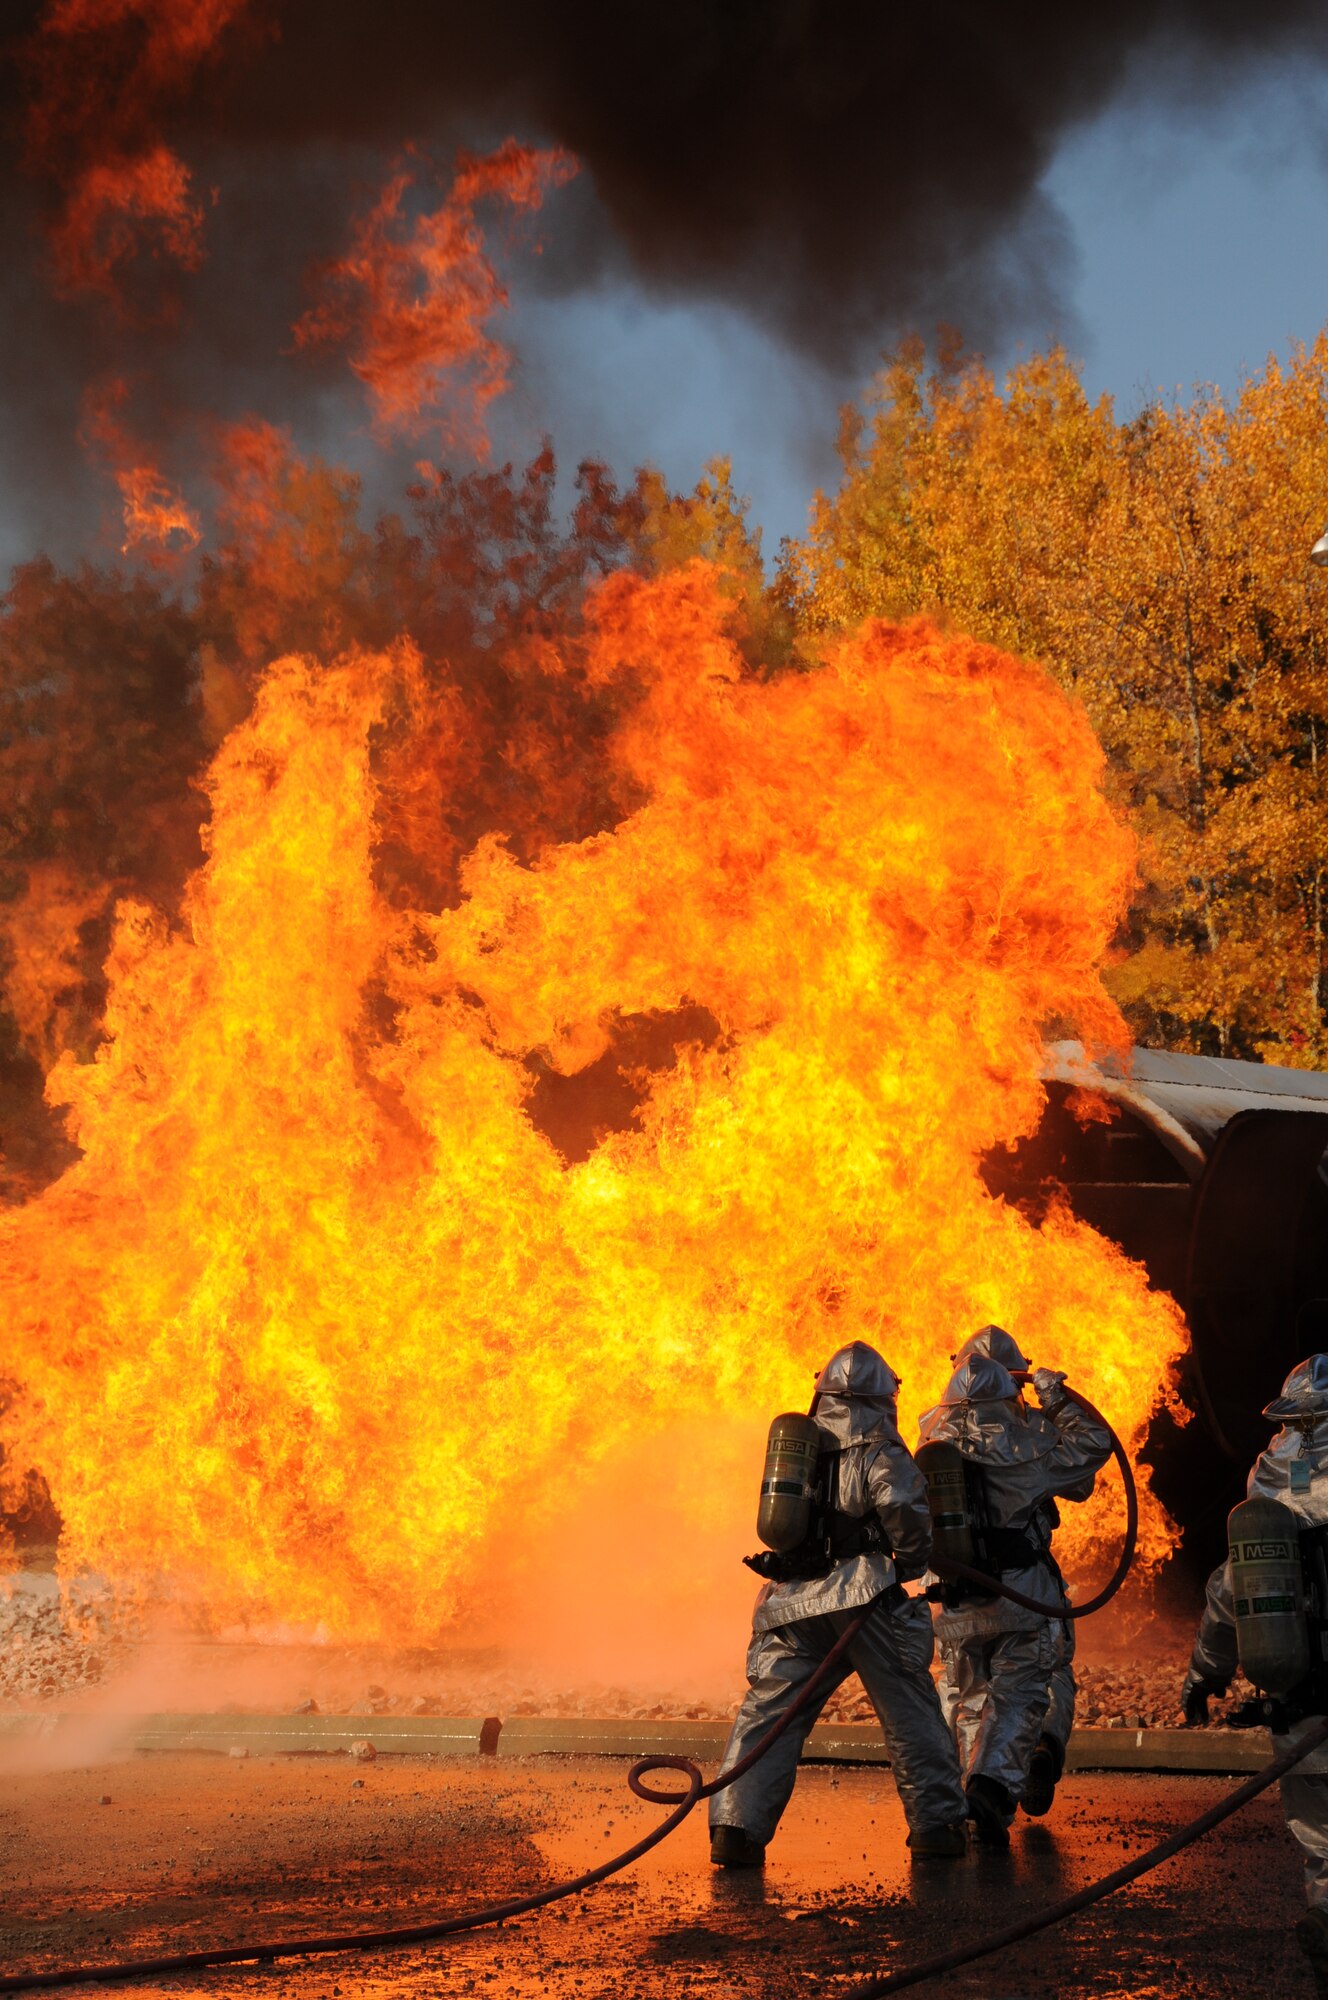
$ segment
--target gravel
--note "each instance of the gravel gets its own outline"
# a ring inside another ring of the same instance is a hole
[[[54,1577],[40,1572],[23,1572],[9,1581],[8,1595],[0,1595],[0,1705],[23,1708],[70,1699],[111,1679],[131,1661],[141,1636],[132,1617],[116,1604],[108,1587],[97,1583],[75,1584],[62,1595]]]
[[[702,1696],[693,1691],[605,1682],[561,1687],[538,1683],[494,1654],[371,1654],[378,1678],[368,1680],[355,1649],[240,1645],[208,1648],[215,1681],[203,1694],[194,1688],[171,1706],[249,1712],[278,1712],[351,1716],[412,1715],[724,1721],[733,1715],[744,1691],[740,1680]],[[104,1584],[77,1582],[62,1595],[53,1576],[22,1571],[0,1596],[0,1708],[29,1710],[80,1703],[128,1670],[139,1655],[144,1636]],[[1078,1726],[1093,1728],[1169,1728],[1183,1726],[1179,1695],[1187,1649],[1180,1645],[1154,1663],[1079,1664]],[[870,1724],[875,1715],[855,1675],[826,1703],[825,1721]],[[274,1698],[264,1667],[300,1674],[306,1682],[296,1698]],[[1211,1718],[1216,1723],[1251,1690],[1238,1680],[1229,1701],[1212,1703]],[[233,1660],[242,1700],[224,1697]]]

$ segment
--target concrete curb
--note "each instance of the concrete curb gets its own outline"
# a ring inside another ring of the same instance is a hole
[[[1082,1729],[1072,1732],[1066,1759],[1067,1770],[1125,1770],[1232,1775],[1255,1772],[1272,1760],[1273,1744],[1267,1729],[1237,1730],[1215,1727],[1211,1729]]]
[[[1224,1774],[1243,1774],[1260,1769],[1273,1755],[1268,1731],[1125,1729],[1093,1728],[1073,1731],[1067,1754],[1067,1769]],[[637,1757],[660,1753],[690,1756],[701,1762],[719,1761],[728,1737],[729,1724],[700,1721],[658,1721],[618,1722],[613,1720],[517,1718],[504,1722],[498,1745],[499,1757],[570,1754]],[[890,1757],[877,1724],[819,1724],[810,1732],[803,1760],[888,1766]]]
[[[197,1751],[257,1755],[350,1753],[356,1744],[370,1744],[375,1754],[448,1756],[494,1754],[502,1725],[498,1719],[426,1717],[226,1714],[123,1716],[76,1712],[58,1715],[32,1714],[0,1717],[0,1740],[54,1739],[77,1751],[81,1741],[105,1755],[110,1751],[165,1752]]]
[[[730,1723],[704,1720],[644,1720],[516,1717],[504,1721],[496,1750],[499,1757],[572,1754],[640,1757],[658,1753],[687,1756],[703,1762],[719,1761],[729,1733]]]
[[[666,1754],[688,1756],[703,1764],[718,1763],[729,1733],[728,1722],[707,1720],[555,1718],[491,1718],[226,1714],[123,1716],[76,1712],[0,1715],[0,1742],[57,1738],[66,1751],[96,1764],[115,1752],[200,1752],[243,1755],[346,1754],[367,1743],[379,1755],[522,1757],[572,1755],[632,1757]],[[1082,1728],[1072,1733],[1066,1769],[1239,1775],[1258,1770],[1271,1759],[1272,1743],[1266,1730]],[[888,1766],[888,1753],[877,1725],[824,1723],[812,1729],[804,1754],[805,1760]]]
[[[228,1752],[244,1749],[253,1754],[294,1754],[350,1752],[355,1744],[369,1743],[378,1754],[472,1755],[493,1753],[502,1726],[498,1719],[389,1716],[329,1716],[312,1714],[288,1716],[197,1716],[163,1715],[135,1719],[132,1746],[137,1750],[206,1750]]]

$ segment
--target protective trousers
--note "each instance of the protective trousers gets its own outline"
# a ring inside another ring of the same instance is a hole
[[[1310,1907],[1322,1910],[1328,1917],[1328,1745],[1308,1756],[1279,1782],[1287,1828],[1303,1850],[1306,1897]],[[1273,1739],[1274,1750],[1280,1754],[1309,1732],[1321,1718],[1311,1717],[1297,1724],[1285,1734],[1276,1734]]]
[[[1041,1733],[1049,1737],[1058,1745],[1063,1759],[1073,1727],[1077,1687],[1073,1666],[1075,1647],[1075,1624],[1071,1619],[1053,1625],[1052,1634],[1058,1658],[1049,1680],[1047,1709],[1041,1724]]]
[[[1058,1746],[1063,1760],[1072,1733],[1077,1695],[1077,1683],[1073,1667],[1075,1648],[1075,1626],[1071,1620],[1052,1624],[1052,1639],[1057,1661],[1049,1676],[1046,1711],[1041,1720],[1040,1734],[1051,1739]],[[958,1690],[948,1671],[947,1649],[942,1644],[943,1669],[938,1689],[946,1721],[954,1730]],[[986,1691],[980,1687],[972,1687],[967,1696],[966,1733],[971,1740],[976,1724],[976,1709],[986,1701]],[[948,1653],[952,1654],[958,1649],[950,1647]]]
[[[824,1702],[856,1670],[880,1720],[909,1830],[963,1822],[966,1809],[953,1742],[946,1727],[929,1670],[934,1646],[930,1613],[923,1601],[891,1596],[892,1605],[880,1600],[819,1696],[743,1777],[711,1799],[710,1826],[739,1826],[762,1845],[771,1838],[791,1795],[802,1748]],[[729,1737],[721,1770],[729,1770],[786,1711],[857,1612],[828,1613],[755,1633],[746,1658],[749,1687]]]
[[[1061,1621],[1039,1620],[1036,1627],[949,1635],[943,1625],[940,1637],[946,1710],[953,1729],[964,1781],[981,1774],[1002,1784],[1016,1801],[1023,1792],[1030,1758],[1048,1724],[1053,1697],[1063,1719],[1066,1697],[1064,1682],[1055,1679],[1067,1670],[1060,1641]],[[1072,1721],[1073,1680],[1071,1675],[1068,1693]]]

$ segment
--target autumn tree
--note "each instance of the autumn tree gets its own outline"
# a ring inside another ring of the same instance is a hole
[[[767,585],[760,529],[750,523],[750,500],[735,489],[731,459],[722,456],[708,462],[690,494],[673,493],[658,469],[641,468],[621,511],[627,551],[632,565],[652,576],[701,558],[721,571],[721,587],[734,603],[734,635],[750,666],[763,673],[781,667],[791,654],[793,631],[788,608]]]
[[[1119,421],[1108,398],[1092,403],[1060,351],[1024,362],[1001,385],[976,361],[927,371],[920,347],[906,347],[888,363],[865,412],[845,417],[841,489],[816,501],[808,539],[786,552],[778,587],[807,649],[862,615],[927,610],[978,636],[1042,659],[1085,703],[1109,756],[1112,787],[1140,834],[1142,880],[1114,984],[1140,1039],[1169,1046],[1312,1064],[1328,1057],[1324,1004],[1321,664],[1328,600],[1305,556],[1328,500],[1328,340],[1273,363],[1230,404],[1211,391]]]
[[[41,1105],[42,1077],[66,1046],[89,1056],[99,1035],[104,989],[101,973],[114,898],[127,890],[169,900],[200,855],[201,798],[190,783],[203,755],[191,612],[148,580],[85,566],[66,576],[43,559],[17,568],[0,605],[0,870],[0,1188],[25,1193],[62,1154],[59,1136]]]

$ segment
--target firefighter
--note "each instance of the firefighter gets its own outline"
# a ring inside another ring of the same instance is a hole
[[[711,1800],[711,1861],[720,1866],[759,1866],[793,1789],[800,1752],[820,1709],[839,1684],[856,1670],[880,1719],[914,1854],[947,1857],[966,1853],[965,1802],[954,1748],[929,1671],[935,1645],[926,1601],[905,1594],[900,1577],[919,1577],[927,1566],[931,1531],[924,1482],[897,1428],[898,1378],[878,1352],[856,1341],[834,1354],[818,1378],[811,1413],[828,1443],[824,1535],[800,1557],[795,1550],[785,1565],[790,1580],[766,1582],[757,1598],[747,1664],[749,1688],[727,1742],[722,1769],[729,1770],[786,1711],[853,1617],[873,1607],[834,1677],[750,1771]]]
[[[1019,1804],[1028,1816],[1043,1816],[1051,1809],[1057,1785],[1064,1770],[1067,1749],[1073,1727],[1077,1690],[1073,1664],[1075,1649],[1075,1623],[1069,1618],[1054,1622],[1051,1635],[1057,1658],[1049,1676],[1047,1705]],[[1005,1366],[1022,1395],[1031,1377],[1031,1366],[1012,1336],[998,1325],[989,1324],[967,1339],[950,1359],[955,1368],[975,1354],[988,1356]],[[959,1692],[943,1669],[939,1689],[945,1714],[952,1725]],[[1047,1502],[1051,1528],[1058,1526],[1058,1511],[1054,1500]]]
[[[1328,1354],[1316,1353],[1296,1366],[1263,1414],[1281,1427],[1253,1466],[1247,1485],[1247,1497],[1275,1500],[1291,1510],[1306,1529],[1328,1527]],[[1297,1942],[1309,1962],[1321,2000],[1328,2000],[1328,1747],[1320,1747],[1280,1781],[1287,1826],[1303,1851],[1308,1914],[1296,1925]],[[1206,1723],[1209,1699],[1226,1693],[1237,1666],[1236,1618],[1230,1558],[1209,1577],[1206,1603],[1180,1699],[1188,1724]],[[1287,1698],[1281,1727],[1273,1721],[1275,1749],[1286,1750],[1325,1712],[1324,1690],[1307,1689],[1304,1699]]]
[[[981,1843],[1004,1848],[1018,1802],[1027,1795],[1032,1759],[1043,1743],[1052,1679],[1065,1663],[1061,1631],[1068,1598],[1051,1550],[1054,1499],[1086,1500],[1112,1448],[1108,1429],[1067,1394],[1064,1373],[1038,1368],[1031,1378],[1041,1409],[1028,1409],[1007,1367],[980,1352],[961,1362],[939,1405],[922,1418],[921,1443],[951,1443],[964,1459],[975,1515],[980,1518],[983,1561],[994,1577],[1048,1605],[1045,1615],[983,1593],[975,1584],[934,1582],[929,1593],[939,1600],[937,1631],[970,1817]]]

